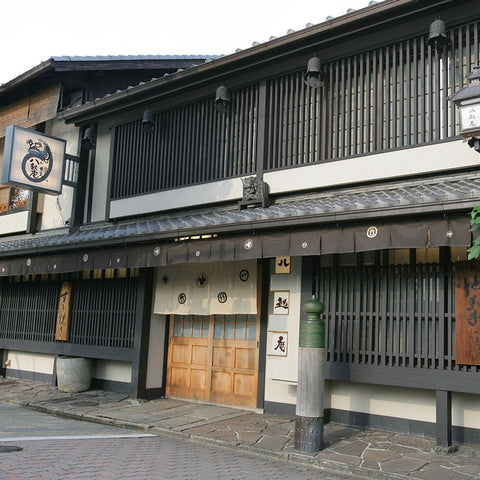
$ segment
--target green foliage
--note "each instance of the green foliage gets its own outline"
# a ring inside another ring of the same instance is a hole
[[[473,232],[480,230],[480,205],[475,205],[471,212],[471,218],[470,222],[471,228],[469,229]],[[477,259],[480,255],[480,234],[474,241],[472,246],[468,250],[468,259],[470,260]]]

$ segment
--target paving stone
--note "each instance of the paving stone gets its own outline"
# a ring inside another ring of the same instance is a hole
[[[472,476],[474,478],[480,478],[480,465],[477,461],[475,464],[466,465],[455,467],[452,468],[452,470],[461,474]]]
[[[287,440],[283,437],[270,437],[264,436],[255,444],[258,448],[278,452],[282,451],[286,444]]]
[[[353,441],[341,441],[331,446],[330,449],[335,452],[348,455],[361,456],[365,449],[367,448],[368,444],[361,440],[355,440]]]
[[[374,470],[380,471],[380,464],[376,462],[372,461],[364,461],[361,463],[361,467],[364,468]]]
[[[262,437],[262,435],[258,433],[250,432],[246,432],[240,431],[236,433],[239,441],[245,444],[252,445],[256,444]]]
[[[392,442],[396,444],[401,445],[408,447],[415,448],[425,451],[430,451],[435,446],[435,442],[433,440],[421,437],[412,436],[399,434],[395,434],[392,438]]]
[[[236,443],[238,439],[236,433],[232,431],[228,430],[217,430],[212,432],[211,432],[207,435],[205,435],[209,438],[220,439],[225,440],[229,440]]]
[[[321,452],[318,458],[323,460],[327,460],[353,466],[360,466],[362,462],[361,458],[357,456],[346,455],[334,452],[330,450],[325,450]]]
[[[369,448],[364,451],[363,457],[366,461],[380,463],[390,460],[402,458],[398,453],[387,450],[378,450]]]
[[[385,461],[381,463],[382,472],[383,471],[390,473],[409,475],[425,466],[429,462],[427,462],[422,459],[407,457],[401,457]],[[443,479],[442,477],[438,477],[434,480],[439,480],[439,478]]]
[[[208,434],[212,432],[217,430],[218,428],[216,425],[209,424],[205,425],[204,425],[186,429],[185,428],[184,432],[194,434],[200,435],[203,434]]]
[[[287,428],[278,426],[279,425],[267,425],[267,427],[263,430],[263,434],[266,435],[275,435],[284,436],[286,437],[290,432],[291,431]]]
[[[429,464],[420,470],[413,473],[411,476],[412,479],[429,480],[472,480],[471,476],[446,468],[446,467],[434,464]]]
[[[334,423],[324,425],[324,438],[325,450],[311,454],[298,453],[294,448],[295,423],[294,419],[220,406],[203,404],[174,399],[159,399],[151,401],[132,399],[126,395],[96,389],[76,394],[61,393],[51,385],[29,381],[10,383],[0,377],[0,400],[21,404],[35,405],[59,415],[66,414],[73,416],[86,414],[91,419],[109,423],[128,422],[152,426],[152,431],[162,434],[168,430],[169,434],[185,441],[193,436],[198,443],[204,439],[217,440],[234,448],[239,445],[257,450],[268,457],[268,452],[291,454],[297,461],[304,459],[321,467],[328,465],[338,465],[338,470],[346,471],[357,468],[365,476],[384,480],[391,479],[393,475],[401,475],[413,480],[480,480],[480,445],[459,445],[456,454],[438,454],[431,451],[436,442],[431,439],[368,429],[364,430]],[[122,473],[106,472],[112,478],[120,478]],[[51,478],[63,478],[59,472]]]

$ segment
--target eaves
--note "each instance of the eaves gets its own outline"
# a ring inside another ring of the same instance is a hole
[[[370,6],[264,43],[170,75],[137,85],[63,112],[59,116],[68,123],[83,124],[102,117],[120,113],[133,107],[146,105],[152,102],[161,100],[163,96],[170,96],[187,88],[198,88],[214,81],[220,82],[246,72],[296,56],[315,51],[321,44],[330,44],[360,33],[400,19],[429,13],[443,5],[454,4],[456,0],[386,0]]]

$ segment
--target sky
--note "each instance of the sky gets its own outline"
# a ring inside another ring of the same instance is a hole
[[[5,83],[53,56],[118,55],[226,55],[251,46],[253,42],[264,43],[272,36],[279,37],[286,34],[289,29],[301,30],[309,23],[315,24],[324,22],[328,16],[337,17],[345,15],[350,8],[357,10],[368,6],[371,0],[238,0],[234,3],[223,0],[84,0],[80,2],[69,0],[7,0],[2,3],[2,17],[0,27],[0,84]]]

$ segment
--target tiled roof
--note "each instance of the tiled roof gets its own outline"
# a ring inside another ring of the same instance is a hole
[[[218,55],[107,55],[105,56],[54,56],[50,59],[56,62],[93,62],[97,61],[101,62],[108,61],[133,61],[146,60],[144,61],[153,60],[183,60],[206,59],[212,60],[218,58]]]
[[[123,220],[95,225],[87,225],[72,231],[42,232],[34,235],[0,239],[0,255],[4,254],[9,255],[31,251],[70,250],[80,245],[84,247],[113,244],[134,243],[140,241],[157,240],[161,238],[168,239],[204,233],[216,233],[267,229],[281,226],[317,224],[345,220],[411,214],[460,210],[469,208],[477,202],[480,196],[480,174],[466,174],[449,177],[432,178],[401,184],[395,184],[320,193],[282,200],[268,207],[262,207],[239,210],[234,207],[213,207],[193,212],[161,215],[147,218]]]

